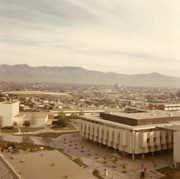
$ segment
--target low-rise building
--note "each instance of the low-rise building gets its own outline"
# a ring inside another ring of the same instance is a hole
[[[142,154],[143,157],[145,153],[153,152],[152,154],[156,151],[160,151],[173,148],[173,131],[166,128],[169,126],[175,126],[180,125],[180,112],[175,112],[171,113],[164,111],[156,111],[154,112],[127,113],[120,112],[116,113],[100,113],[100,116],[81,116],[81,119],[79,123],[79,127],[80,133],[82,137],[96,142],[100,144],[106,145],[107,147],[111,147],[124,153],[132,154],[133,159],[136,154]]]
[[[180,104],[162,104],[156,103],[158,104],[149,104],[149,110],[158,110],[173,111],[180,111]]]
[[[18,123],[22,123],[23,117],[24,116],[19,116],[19,102],[17,101],[18,102],[4,101],[6,102],[1,102],[0,105],[0,115],[2,118],[2,127],[11,126],[13,126],[13,124],[15,121],[18,125]]]

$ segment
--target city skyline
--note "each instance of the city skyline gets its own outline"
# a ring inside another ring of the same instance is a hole
[[[0,56],[0,64],[8,64],[12,65],[19,64],[27,64],[31,66],[78,66],[86,69],[107,72],[114,72],[124,74],[138,74],[156,72],[167,75],[180,77],[180,73],[179,66],[180,62],[179,55],[180,57],[179,46],[180,44],[179,37],[180,26],[179,21],[180,13],[179,9],[180,3],[178,0],[171,2],[166,0],[154,1],[155,0],[145,1],[132,0],[119,2],[110,0],[87,1],[77,0],[60,1],[56,0],[50,1],[44,0],[28,1],[6,0],[7,1],[0,0]]]

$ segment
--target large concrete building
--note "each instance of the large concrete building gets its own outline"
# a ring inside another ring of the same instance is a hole
[[[155,111],[155,112],[130,113],[100,113],[100,116],[82,116],[79,125],[80,134],[85,138],[107,146],[107,147],[111,147],[124,153],[132,154],[132,158],[134,158],[135,154],[142,154],[142,158],[145,155],[143,154],[151,152],[152,154],[156,151],[160,151],[173,148],[173,130],[167,129],[170,127],[180,125],[180,112]]]
[[[13,123],[16,122],[17,124],[22,123],[23,119],[23,117],[21,116],[19,116],[19,102],[18,102],[4,101],[6,102],[1,102],[0,105],[0,115],[2,119],[2,127],[11,126],[13,126]]]

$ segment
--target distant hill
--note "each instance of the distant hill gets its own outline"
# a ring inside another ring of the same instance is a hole
[[[130,86],[153,87],[167,87],[180,88],[180,78],[175,77],[167,76],[157,73],[129,75],[110,72],[103,73],[105,72],[92,71],[79,67],[53,67],[43,66],[35,67],[31,67],[25,64],[16,65],[12,66],[8,65],[0,65],[0,81],[5,81],[28,82],[43,82],[66,83],[87,84],[112,85],[118,82],[124,86]]]

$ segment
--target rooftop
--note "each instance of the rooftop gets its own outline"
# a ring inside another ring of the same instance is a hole
[[[57,150],[53,150],[51,151],[47,151],[31,153],[25,154],[27,153],[21,154],[15,154],[15,158],[13,160],[9,158],[7,158],[10,163],[18,173],[20,172],[22,177],[27,179],[31,179],[31,178],[35,179],[44,178],[42,179],[57,178],[65,178],[66,175],[68,177],[66,178],[76,179],[83,178],[90,179],[95,178],[95,177],[82,168],[58,151]],[[23,160],[25,161],[23,162],[19,162]]]
[[[2,101],[4,102],[0,102],[0,104],[11,104],[19,102],[20,101]]]
[[[107,113],[113,115],[118,116],[134,119],[138,120],[151,119],[158,118],[173,117],[173,116],[176,117],[180,117],[180,110],[179,112],[175,111],[170,112],[168,111],[157,110],[155,111],[151,111],[136,113],[131,113],[121,112],[117,112]]]

